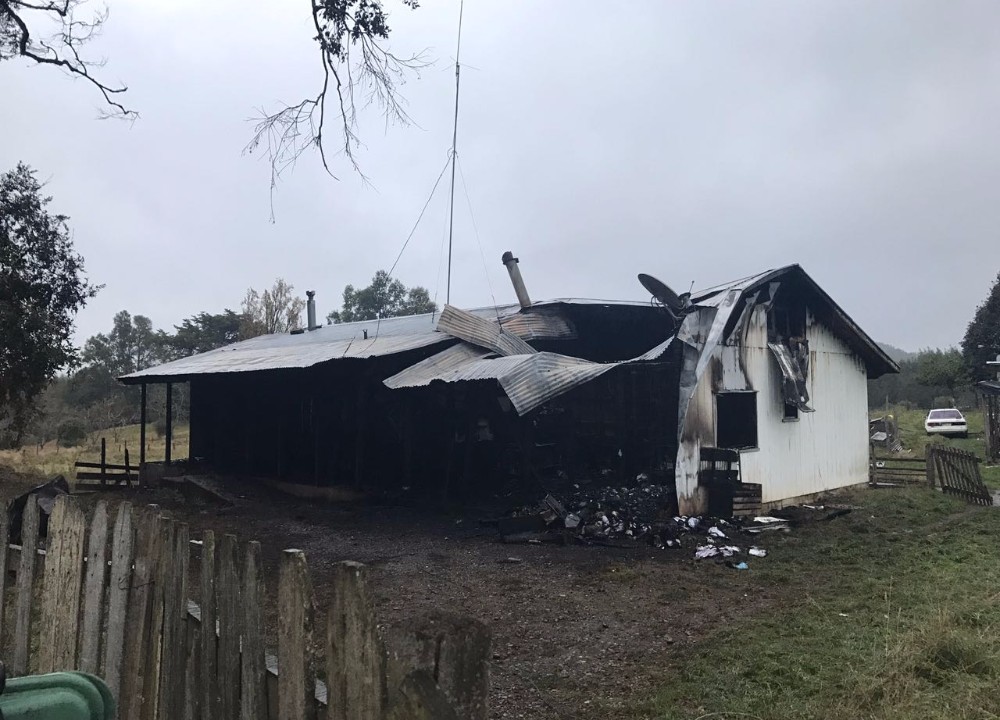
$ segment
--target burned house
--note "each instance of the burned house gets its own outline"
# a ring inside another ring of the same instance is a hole
[[[704,512],[721,492],[711,471],[718,458],[735,458],[744,483],[759,484],[762,503],[776,503],[866,481],[868,469],[867,379],[898,370],[893,362],[799,266],[793,265],[692,294],[679,310],[658,304],[565,299],[531,303],[510,256],[505,256],[520,303],[466,311],[447,306],[442,313],[309,328],[301,332],[260,337],[128,375],[122,382],[142,385],[190,382],[190,454],[223,473],[298,486],[460,498],[545,490],[564,484],[630,485],[638,478],[673,487],[679,511]]]

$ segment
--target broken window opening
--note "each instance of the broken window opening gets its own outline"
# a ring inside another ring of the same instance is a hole
[[[783,421],[788,422],[799,421],[799,409],[797,405],[784,402],[783,405],[784,410],[783,415]]]
[[[717,432],[717,447],[739,450],[758,449],[757,392],[720,392],[716,396]]]

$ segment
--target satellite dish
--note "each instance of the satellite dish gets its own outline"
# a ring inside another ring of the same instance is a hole
[[[653,276],[640,272],[638,279],[645,289],[663,306],[675,317],[687,309],[690,305],[690,292],[679,296],[667,285]]]

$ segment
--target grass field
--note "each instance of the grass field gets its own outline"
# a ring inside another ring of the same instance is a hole
[[[843,518],[767,539],[772,554],[732,580],[744,583],[748,607],[763,597],[771,607],[717,633],[672,667],[659,695],[636,715],[672,718],[886,718],[913,719],[997,718],[1000,708],[1000,567],[995,554],[1000,542],[1000,510],[968,505],[926,488],[856,492],[847,499],[864,507]]]
[[[59,447],[55,441],[47,443],[42,447],[35,446],[25,447],[18,450],[0,450],[0,465],[6,465],[20,472],[34,472],[47,477],[62,473],[69,479],[75,476],[74,463],[78,460],[96,462],[100,460],[100,442],[102,437],[106,438],[107,448],[107,462],[113,464],[124,464],[124,449],[128,447],[131,463],[138,465],[140,426],[136,424],[92,433],[81,446],[68,448]],[[175,459],[188,457],[189,427],[185,424],[178,424],[173,431],[172,455]],[[157,437],[150,423],[146,431],[147,451],[147,461],[163,460],[166,445],[165,438]]]

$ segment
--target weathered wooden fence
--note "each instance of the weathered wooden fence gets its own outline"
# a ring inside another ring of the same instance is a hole
[[[120,503],[111,529],[107,503],[99,501],[89,519],[73,497],[59,497],[50,520],[46,548],[39,550],[39,510],[33,499],[27,503],[22,526],[22,546],[8,546],[8,513],[0,515],[0,579],[17,572],[12,593],[0,593],[0,638],[10,638],[3,650],[11,675],[77,669],[102,675],[118,700],[118,717],[127,720],[348,720],[485,719],[487,712],[490,645],[488,629],[476,621],[443,614],[384,629],[377,624],[365,565],[346,561],[335,565],[325,626],[314,634],[316,605],[303,551],[284,550],[277,584],[276,625],[268,633],[265,587],[259,542],[238,543],[234,536],[205,532],[200,540],[191,541],[188,526],[162,515],[154,505],[136,510],[127,502]],[[13,609],[5,614],[5,595],[13,596]],[[276,657],[265,650],[267,640],[278,647]],[[7,617],[13,618],[12,627],[2,627]]]
[[[899,457],[893,456],[877,457],[872,453],[870,463],[869,484],[873,487],[896,487],[910,484],[921,485],[927,481],[927,458]]]
[[[982,480],[979,467],[980,460],[973,453],[937,444],[928,444],[927,449],[927,481],[933,487],[940,487],[945,493],[958,495],[973,503],[987,505],[993,505],[992,495]]]

